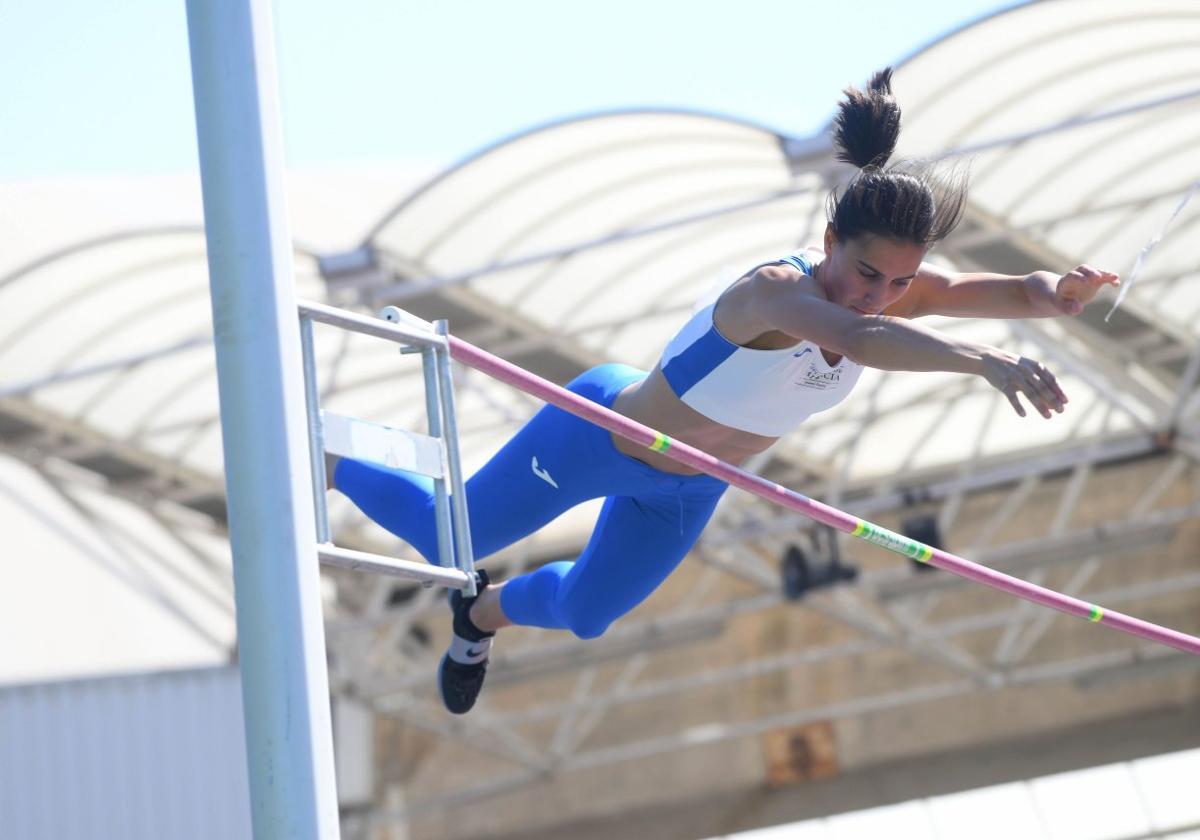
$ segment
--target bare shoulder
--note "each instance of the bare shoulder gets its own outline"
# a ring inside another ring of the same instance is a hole
[[[825,290],[813,275],[807,274],[787,263],[778,263],[759,267],[748,276],[750,291],[755,297],[781,294],[794,295],[799,294],[815,296],[823,300],[829,300]]]
[[[804,338],[779,331],[768,314],[785,301],[808,295],[825,301],[828,297],[819,283],[811,276],[786,263],[772,263],[755,267],[723,294],[714,310],[713,319],[718,331],[729,340],[743,346],[772,345],[787,346]]]

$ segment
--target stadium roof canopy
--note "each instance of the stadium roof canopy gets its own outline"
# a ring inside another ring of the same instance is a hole
[[[428,180],[333,247],[297,246],[295,260],[299,296],[370,312],[393,302],[428,319],[447,318],[453,333],[560,383],[595,363],[617,361],[648,368],[699,298],[754,266],[821,239],[827,196],[850,172],[832,160],[827,133],[801,139],[725,116],[677,111],[630,111],[565,120],[508,138]],[[1143,246],[1159,233],[1200,175],[1200,9],[1185,0],[1059,0],[1018,6],[955,32],[900,64],[893,83],[905,114],[901,154],[971,165],[971,198],[964,224],[932,257],[955,268],[1016,273],[1088,263],[1129,274]],[[1200,458],[1200,270],[1194,254],[1200,199],[1184,207],[1149,257],[1122,307],[1106,322],[1111,295],[1080,318],[1017,322],[930,319],[930,326],[1042,359],[1057,372],[1072,401],[1068,413],[1051,421],[1018,418],[986,383],[948,375],[867,373],[853,399],[814,419],[749,466],[775,479],[863,514],[898,510],[914,498],[935,504],[942,530],[951,530],[966,494],[1003,489],[1015,511],[1037,480],[1067,472],[1054,527],[1026,547],[1029,555],[1058,542],[1094,469],[1139,458],[1161,459],[1161,480],[1134,491],[1130,517],[1107,521],[1109,542],[1160,512],[1165,540],[1196,520],[1196,511],[1161,512],[1160,496]],[[11,499],[31,498],[21,485],[36,475],[70,503],[57,516],[109,521],[102,508],[130,505],[183,548],[168,575],[153,549],[142,550],[149,592],[195,587],[196,569],[226,560],[188,535],[224,529],[222,469],[203,237],[196,200],[190,225],[160,226],[151,198],[140,221],[78,240],[64,230],[52,248],[0,266],[0,430],[4,454],[28,465],[3,474]],[[379,342],[317,329],[324,406],[394,426],[420,427],[424,413],[420,366]],[[477,466],[537,408],[532,401],[469,371],[457,371],[460,428],[467,467]],[[712,545],[755,543],[772,554],[799,522],[745,499],[731,497],[711,530]],[[328,243],[324,223],[346,225],[329,191],[292,196],[298,239]],[[378,548],[387,537],[341,507],[338,542]],[[1154,587],[1179,569],[1147,568],[1142,579],[1126,568],[1122,585],[1151,587],[1128,611],[1155,613]],[[571,518],[543,549],[546,557],[578,547],[581,520]],[[908,586],[901,571],[882,569],[863,580],[866,593]],[[1125,650],[1117,640],[1093,632],[1080,651]],[[14,506],[4,521],[35,521],[26,507]],[[1022,613],[1004,633],[1025,631],[1033,619]],[[927,653],[915,633],[896,643]],[[106,500],[81,502],[84,484]],[[1031,650],[1044,627],[1013,649]],[[140,538],[126,534],[111,537],[126,548]],[[206,595],[229,602],[227,586]]]

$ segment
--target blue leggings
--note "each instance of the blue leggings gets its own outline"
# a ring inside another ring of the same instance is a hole
[[[509,580],[501,592],[501,608],[515,624],[570,630],[582,639],[600,636],[612,621],[633,609],[661,584],[696,542],[727,485],[707,475],[683,476],[662,472],[617,450],[608,431],[550,405],[543,407],[490,461],[465,483],[475,558],[483,558],[535,531],[570,508],[590,499],[606,497],[595,529],[579,560],[552,562],[531,573]],[[369,517],[410,544],[430,562],[438,562],[431,479],[373,464],[341,459],[335,472],[335,485]],[[566,387],[573,392],[608,408],[623,388],[646,375],[642,370],[609,363],[584,372]]]

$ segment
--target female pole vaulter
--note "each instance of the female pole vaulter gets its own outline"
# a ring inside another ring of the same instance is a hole
[[[810,416],[844,401],[865,366],[886,370],[954,372],[979,376],[1005,394],[1019,416],[1027,414],[1021,398],[1046,419],[1064,410],[1067,399],[1051,372],[1038,362],[997,348],[946,336],[915,322],[922,315],[1005,318],[1077,315],[1105,284],[1118,285],[1117,275],[1082,264],[1065,274],[1038,270],[1026,276],[952,273],[923,262],[929,248],[952,232],[967,199],[963,180],[946,181],[913,164],[888,165],[900,133],[900,109],[892,93],[890,68],[875,74],[865,91],[847,88],[833,126],[837,158],[860,169],[843,191],[830,196],[823,247],[806,249],[749,270],[693,316],[667,344],[659,363],[649,372],[610,363],[585,372],[567,386],[568,390],[735,465],[766,449]],[[606,499],[594,530],[578,560],[557,562],[499,584],[479,570],[479,594],[473,599],[451,592],[454,637],[438,671],[442,699],[451,713],[467,713],[481,691],[495,631],[514,624],[569,630],[584,640],[600,636],[613,621],[633,609],[668,577],[700,536],[727,484],[623,440],[554,406],[544,406],[466,485],[472,543],[477,558],[486,556],[535,531],[573,506],[594,498]],[[399,470],[330,456],[328,476],[363,512],[436,564],[438,557],[431,481]]]

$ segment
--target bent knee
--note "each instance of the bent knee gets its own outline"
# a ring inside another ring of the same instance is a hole
[[[611,622],[610,620],[598,619],[594,617],[577,617],[573,616],[567,620],[567,628],[578,638],[582,640],[587,640],[599,637],[607,630]]]

